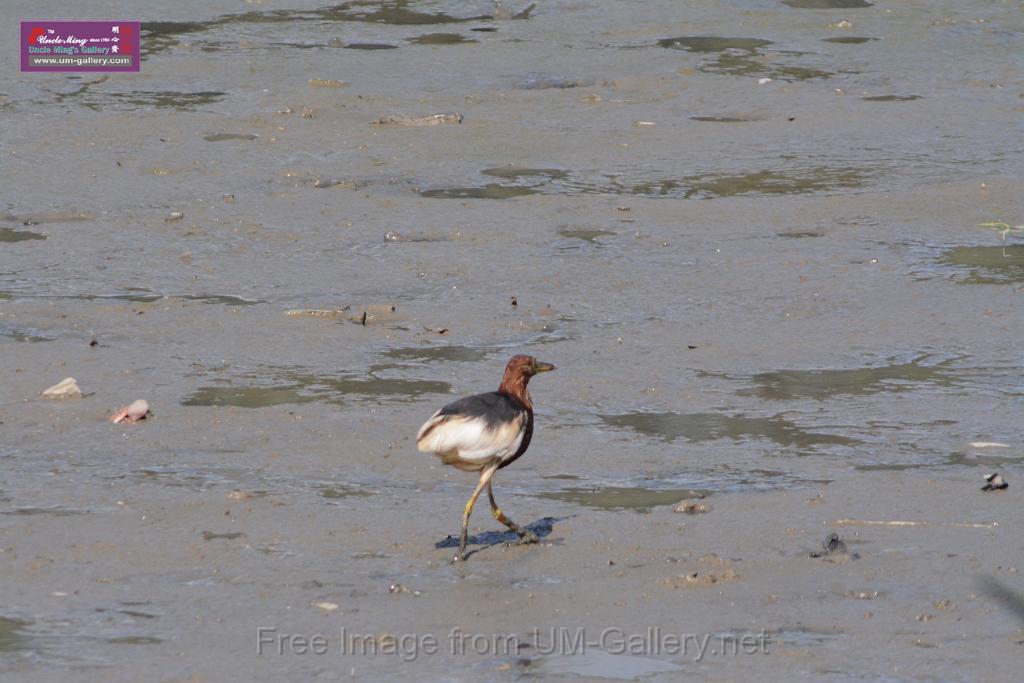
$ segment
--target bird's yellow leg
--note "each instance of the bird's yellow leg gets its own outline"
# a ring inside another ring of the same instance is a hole
[[[490,481],[487,482],[487,490],[493,516],[499,522],[506,526],[518,535],[521,543],[535,543],[540,540],[534,533],[521,527],[506,516],[498,506],[493,495],[492,487]]]
[[[459,553],[455,556],[454,560],[464,561],[466,558],[465,550],[468,539],[468,528],[470,516],[477,499],[485,486],[489,485],[490,481],[497,469],[495,465],[482,470],[479,482],[471,497],[466,504],[464,511],[462,530],[459,547]]]

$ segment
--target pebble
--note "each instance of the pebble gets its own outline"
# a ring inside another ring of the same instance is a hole
[[[338,609],[339,605],[335,603],[323,601],[324,602],[315,602],[311,603],[311,606],[321,609],[327,612],[332,612]]]
[[[83,396],[83,393],[73,377],[67,377],[59,383],[44,390],[41,394],[43,398],[79,398]]]

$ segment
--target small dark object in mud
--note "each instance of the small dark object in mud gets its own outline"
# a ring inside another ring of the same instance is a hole
[[[846,548],[845,543],[839,538],[838,534],[832,533],[823,544],[823,547],[826,552],[830,554],[835,553],[846,553]]]
[[[90,347],[94,347],[98,346],[98,341],[95,339],[94,339],[90,341],[89,344]]]
[[[511,298],[511,304],[513,307],[517,307],[518,305],[517,297],[513,296]]]
[[[822,551],[809,553],[811,558],[830,558],[830,561],[844,561],[847,559],[859,559],[858,553],[848,553],[846,546],[837,533],[831,533],[822,545]]]
[[[695,345],[687,345],[687,348],[690,350],[696,350],[698,347]]]
[[[985,492],[1004,490],[1008,488],[1009,484],[1003,479],[999,473],[984,474],[984,478],[987,483],[980,489]]]
[[[240,532],[216,533],[207,530],[202,532],[202,537],[204,541],[209,541],[215,539],[233,540],[244,536],[244,533]]]

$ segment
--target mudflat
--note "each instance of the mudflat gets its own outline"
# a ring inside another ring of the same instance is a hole
[[[1017,680],[1024,622],[1021,404],[1022,181],[1020,41],[1024,20],[1013,3],[824,0],[618,3],[358,2],[188,2],[157,11],[148,2],[121,3],[143,26],[141,72],[129,75],[19,74],[15,57],[0,63],[0,333],[0,673],[23,681],[426,680]],[[472,518],[469,561],[452,564],[462,509],[476,479],[415,450],[414,433],[433,411],[456,397],[496,389],[506,360],[522,352],[559,366],[531,383],[537,419],[531,450],[493,480],[502,509],[542,540],[522,547],[480,506]],[[0,9],[0,18],[110,19],[106,4],[16,2]],[[107,418],[139,398],[153,413],[134,425]],[[73,376],[84,396],[44,400],[41,391]],[[994,471],[1009,488],[980,491]]]

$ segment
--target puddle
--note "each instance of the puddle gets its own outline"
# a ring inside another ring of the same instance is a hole
[[[386,357],[399,360],[429,363],[440,361],[459,362],[476,362],[486,359],[488,351],[472,347],[457,345],[442,346],[407,347],[388,349],[380,354]]]
[[[430,33],[407,39],[407,42],[420,45],[448,45],[474,43],[480,42],[476,40],[468,38],[456,33]]]
[[[682,414],[673,412],[631,412],[622,414],[600,416],[605,423],[613,427],[631,430],[647,436],[673,441],[681,438],[691,442],[701,442],[727,438],[736,441],[763,438],[770,439],[781,446],[806,449],[818,446],[841,445],[849,446],[861,443],[856,439],[832,434],[811,432],[798,427],[795,423],[778,416],[766,418],[756,418],[739,415],[732,416],[713,413]]]
[[[575,79],[557,75],[545,73],[534,72],[526,75],[526,77],[518,83],[516,87],[527,90],[564,89],[568,89],[593,85],[596,81],[593,79]]]
[[[480,187],[469,187],[427,190],[420,192],[421,196],[429,198],[470,199],[506,199],[528,195],[539,194],[539,190],[530,187],[508,186],[491,183]]]
[[[735,380],[747,380],[753,383],[753,387],[739,391],[739,395],[752,395],[771,400],[792,400],[802,398],[824,399],[842,395],[862,395],[887,391],[908,391],[926,386],[953,387],[958,381],[951,368],[952,359],[941,360],[925,366],[928,355],[905,362],[895,362],[891,365],[874,368],[856,368],[848,370],[784,370],[747,376],[722,376]]]
[[[44,211],[18,215],[7,214],[0,216],[0,221],[12,221],[26,226],[50,223],[61,223],[90,221],[95,219],[96,215],[88,212],[72,211]]]
[[[161,639],[153,637],[143,636],[119,636],[117,637],[109,638],[107,642],[112,644],[127,645],[145,645],[158,644],[163,642]]]
[[[823,237],[826,233],[815,231],[792,231],[788,232],[777,233],[778,238],[779,237],[795,239],[810,238]]]
[[[976,452],[969,453],[959,452],[948,454],[945,464],[961,466],[982,466],[988,468],[996,468],[1011,464],[1016,465],[1021,464],[1024,460],[1024,455],[1014,455],[1002,456],[991,454],[980,454]]]
[[[342,21],[354,21],[394,25],[409,26],[472,22],[493,19],[492,15],[484,15],[462,18],[440,12],[432,13],[422,12],[408,9],[408,0],[394,0],[376,3],[348,3],[332,8],[302,13],[317,15],[322,19]],[[374,7],[377,9],[363,9]]]
[[[0,243],[12,243],[25,241],[42,240],[47,240],[46,236],[35,232],[23,230],[18,230],[10,228],[0,228]]]
[[[0,510],[0,514],[5,515],[27,516],[40,515],[69,516],[83,514],[90,514],[89,510],[69,508],[57,505],[46,507],[23,507],[11,508]]]
[[[244,532],[228,532],[220,533],[204,530],[201,535],[204,541],[217,540],[215,539],[234,540],[245,536]]]
[[[220,101],[227,94],[222,91],[201,91],[193,92],[171,91],[136,91],[125,93],[106,93],[105,97],[113,98],[115,103],[127,105],[131,108],[140,107],[150,107],[172,109],[184,111],[193,111],[197,108]],[[101,103],[95,103],[98,107]]]
[[[600,238],[606,236],[612,236],[618,234],[611,231],[596,229],[567,229],[558,231],[562,237],[581,240],[596,245],[601,245]]]
[[[873,3],[866,0],[782,0],[784,4],[794,8],[805,9],[849,9],[870,7]]]
[[[209,23],[191,22],[143,22],[140,27],[141,42],[140,47],[140,55],[142,58],[165,51],[179,43],[180,36],[203,32],[220,23],[219,19]]]
[[[606,487],[573,487],[551,492],[543,492],[535,494],[537,498],[557,500],[591,508],[609,510],[630,509],[638,511],[647,511],[654,507],[670,505],[674,505],[684,499],[706,495],[708,491],[688,488],[660,490],[637,487],[625,487],[610,486]]]
[[[644,196],[680,197],[705,199],[744,196],[787,195],[792,194],[810,194],[863,187],[869,174],[861,169],[841,167],[813,167],[801,170],[785,171],[766,170],[739,174],[710,174],[644,182],[633,185],[629,193]]]
[[[834,37],[821,39],[824,42],[839,44],[862,44],[879,39],[871,37],[847,36],[841,36],[839,37]]]
[[[442,381],[376,377],[373,373],[384,366],[371,366],[369,378],[314,375],[301,370],[285,368],[272,369],[267,374],[251,375],[231,380],[220,380],[218,385],[201,387],[181,402],[186,406],[226,406],[257,408],[316,402],[341,405],[357,400],[397,398],[410,399],[425,394],[446,394],[451,392],[451,384]],[[275,383],[268,386],[239,386],[232,383],[247,380],[262,383]]]
[[[155,619],[159,617],[159,615],[128,609],[123,610],[117,610],[118,613],[135,618],[150,619]]]
[[[842,632],[827,631],[803,627],[794,627],[781,629],[765,631],[769,643],[774,642],[783,643],[792,647],[808,647],[819,646],[831,642],[844,636]],[[756,638],[762,634],[754,634]]]
[[[935,386],[950,387],[955,386],[957,378],[950,366],[954,360],[949,359],[927,364],[928,355],[910,361],[882,366],[848,369],[785,370],[745,375],[717,375],[713,373],[697,373],[706,376],[717,376],[735,380],[751,382],[754,386],[740,391],[740,395],[755,396],[770,400],[786,400],[805,399],[824,400],[843,395],[866,395],[885,391],[898,392],[917,389],[923,386]]]
[[[353,497],[359,497],[372,496],[374,492],[354,487],[342,485],[332,485],[323,487],[319,489],[319,494],[324,498],[335,500]]]
[[[318,400],[313,395],[300,395],[300,390],[294,387],[261,388],[224,386],[226,387],[202,387],[181,402],[185,406],[230,406],[248,408],[261,408],[282,405],[309,403]]]
[[[698,53],[705,53],[724,52],[730,50],[736,50],[750,52],[757,52],[760,48],[772,45],[774,41],[752,38],[731,38],[712,36],[690,36],[686,37],[668,38],[656,41],[659,47],[682,50]]]
[[[816,68],[782,64],[768,60],[763,56],[753,56],[727,52],[719,55],[715,61],[704,63],[698,70],[708,73],[755,78],[768,78],[781,81],[799,81],[830,78],[834,73]],[[784,53],[798,56],[802,53]]]
[[[266,303],[264,300],[247,299],[230,295],[224,295],[210,294],[208,295],[179,295],[177,298],[209,304],[233,306],[251,306]]]
[[[14,326],[3,322],[0,326],[0,336],[7,337],[19,342],[24,342],[33,343],[55,341],[52,337],[46,336],[40,331],[33,328]]]
[[[690,116],[690,120],[705,122],[730,123],[746,123],[759,119],[725,116]]]
[[[562,169],[540,168],[500,167],[484,169],[482,173],[489,176],[516,181],[531,177],[541,178],[546,181],[555,180],[565,180],[568,176],[568,172]]]
[[[911,101],[921,99],[923,96],[915,95],[905,95],[887,94],[889,95],[865,96],[860,99],[865,101],[880,102],[894,102]]]
[[[632,680],[657,674],[682,671],[683,667],[667,661],[637,655],[613,654],[591,647],[586,647],[581,654],[560,654],[531,658],[520,658],[515,663],[515,670],[520,678],[547,680],[556,677],[570,676],[588,679],[609,679]],[[542,643],[546,650],[553,649],[557,644]]]
[[[192,45],[206,51],[231,49],[238,44],[223,40],[199,39],[200,34],[231,27],[222,31],[225,36],[235,36],[246,33],[233,25],[253,24],[313,22],[320,25],[332,23],[360,22],[401,26],[423,26],[493,21],[496,16],[488,14],[460,17],[441,12],[427,12],[410,9],[408,0],[386,0],[381,2],[348,2],[315,9],[280,9],[264,11],[253,11],[222,15],[206,22],[179,21],[143,22],[141,26],[141,56],[145,58],[167,51],[182,43],[182,38],[191,36]],[[534,5],[514,14],[508,13],[502,19],[525,20],[530,18]],[[389,49],[397,46],[378,47],[376,43],[355,43],[345,46],[354,49]],[[322,46],[300,43],[292,46],[302,48]],[[480,31],[496,31],[491,27],[470,29]]]
[[[126,92],[94,91],[89,88],[97,82],[88,82],[72,92],[55,93],[55,99],[59,102],[72,101],[95,111],[110,109],[133,110],[139,107],[154,107],[188,111],[220,101],[227,94],[222,91],[204,91],[188,92],[168,90],[164,91],[134,91]]]
[[[127,293],[103,295],[83,294],[70,295],[57,298],[62,298],[91,301],[100,300],[112,300],[127,301],[137,303],[151,303],[163,299],[163,295],[154,293],[144,288],[124,288]]]
[[[136,470],[127,475],[118,475],[113,479],[120,479],[127,478],[136,483],[153,483],[175,487],[182,487],[202,490],[214,486],[237,486],[249,473],[245,470],[238,468],[215,468],[209,469],[181,467],[158,466]]]
[[[24,633],[24,629],[31,623],[19,620],[0,617],[0,653],[9,652],[14,652],[28,648],[29,637]]]
[[[658,40],[656,44],[660,47],[707,55],[718,54],[714,60],[705,62],[698,67],[699,70],[709,73],[792,81],[831,77],[833,73],[823,70],[786,64],[776,61],[782,57],[801,57],[804,53],[793,51],[781,51],[768,54],[762,50],[774,43],[769,40],[754,38],[736,38],[713,36],[686,36]]]
[[[1004,246],[960,246],[945,249],[936,259],[936,266],[956,282],[966,284],[992,284],[999,285],[1024,283],[1024,243]]]
[[[257,139],[258,136],[254,134],[228,133],[215,133],[203,136],[203,139],[209,142],[217,142],[231,140],[242,140],[249,141]]]
[[[549,168],[520,168],[508,167],[483,169],[482,174],[517,182],[520,184],[509,185],[491,182],[479,187],[455,187],[447,189],[428,189],[419,194],[424,197],[447,199],[472,199],[501,200],[540,194],[540,187],[554,180],[565,180],[569,174],[561,169]]]
[[[738,173],[712,173],[671,178],[631,181],[621,176],[604,176],[598,180],[585,179],[578,174],[559,169],[500,168],[485,169],[482,173],[508,180],[518,184],[488,184],[484,186],[428,190],[420,193],[423,197],[446,198],[477,198],[500,199],[539,193],[570,196],[589,195],[633,195],[637,196],[704,199],[728,197],[826,193],[863,188],[874,176],[875,170],[850,167],[815,166],[811,167]]]
[[[346,49],[364,50],[368,51],[398,49],[399,46],[395,45],[379,43],[352,43],[342,46]]]

